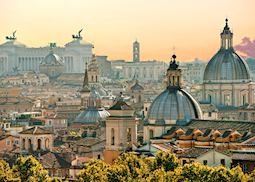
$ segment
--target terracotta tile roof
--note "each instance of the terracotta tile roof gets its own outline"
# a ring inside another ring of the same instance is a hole
[[[255,150],[251,150],[253,151],[233,151],[232,161],[233,160],[244,160],[251,161],[255,161]]]
[[[213,149],[209,148],[191,148],[187,150],[186,150],[182,153],[177,156],[180,158],[197,158],[203,154],[207,153],[209,151]]]
[[[35,135],[46,134],[54,134],[52,132],[40,127],[36,126],[33,127],[28,129],[27,129],[19,133],[22,134],[31,134]]]
[[[45,169],[49,169],[56,168],[54,169],[61,168],[69,168],[71,165],[71,163],[66,160],[58,154],[57,153],[49,152],[43,155],[39,158],[40,163],[42,164]]]
[[[85,146],[90,147],[94,145],[105,141],[106,140],[101,140],[97,138],[87,137],[89,138],[83,138],[77,141],[76,143],[77,145],[81,145]]]
[[[65,144],[55,147],[53,147],[52,151],[56,153],[72,153],[72,149],[67,146]]]
[[[11,104],[26,103],[32,103],[32,100],[25,97],[0,97],[0,105]]]
[[[255,132],[255,122],[244,121],[240,121],[222,120],[191,120],[189,124],[186,126],[189,128],[193,128],[206,129],[210,128],[211,129],[222,131],[230,129],[235,130],[241,131],[245,132],[249,130]]]

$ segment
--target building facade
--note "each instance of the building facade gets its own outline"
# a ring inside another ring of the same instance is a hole
[[[206,64],[206,62],[201,61],[196,58],[194,61],[185,63],[181,63],[180,66],[183,72],[183,80],[193,84],[198,84],[203,82],[203,77]]]
[[[39,66],[40,64],[48,53],[49,48],[48,46],[35,48],[29,47],[17,41],[17,36],[16,38],[15,33],[12,37],[8,37],[6,42],[0,45],[0,73],[5,73],[5,74],[9,73],[13,71],[13,69],[18,68],[21,72],[34,71],[39,72]],[[56,47],[54,50],[56,54],[60,56],[64,63],[65,67],[65,73],[84,73],[84,62],[90,62],[92,55],[92,50],[93,46],[91,43],[84,41],[79,31],[78,35],[73,35],[73,40],[65,45],[64,47]]]
[[[133,149],[133,145],[136,144],[137,140],[137,121],[135,120],[134,111],[132,107],[128,105],[125,101],[123,101],[122,95],[121,95],[116,102],[108,111],[110,112],[110,116],[107,118],[106,123],[106,142],[104,154],[104,158],[107,163],[111,163],[112,161],[118,157],[121,152],[126,151]]]
[[[165,73],[166,67],[167,67],[166,63],[158,61],[152,60],[154,61],[148,61],[132,62],[128,62],[123,60],[119,60],[117,61],[112,61],[112,68],[114,72],[116,80],[117,79],[128,79],[133,78],[136,73],[138,73],[137,76],[138,79],[143,82],[146,81],[157,81],[163,78]]]

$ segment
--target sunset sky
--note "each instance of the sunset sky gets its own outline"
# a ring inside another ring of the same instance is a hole
[[[220,39],[219,35],[224,26],[226,17],[228,17],[230,26],[234,33],[234,44],[239,44],[244,36],[255,40],[255,0],[0,0],[0,43],[5,43],[5,36],[11,34],[13,30],[17,30],[17,36],[19,41],[31,47],[45,46],[50,42],[56,42],[58,46],[62,46],[71,40],[71,35],[76,34],[79,29],[84,28],[83,36],[85,40],[94,43],[95,47],[94,52],[99,55],[106,55],[111,59],[124,59],[131,60],[132,54],[132,42],[136,39],[140,42],[141,48],[141,60],[153,59],[162,60],[169,60],[174,45],[179,60],[188,61],[197,57],[204,60],[210,59],[219,47]]]

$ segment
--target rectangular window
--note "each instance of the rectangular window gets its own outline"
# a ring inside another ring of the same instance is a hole
[[[153,130],[149,130],[149,136],[151,140],[154,136],[154,134]]]
[[[10,145],[10,140],[6,140],[6,145]]]
[[[208,117],[211,117],[212,115],[212,113],[210,111],[208,114]]]
[[[127,142],[131,142],[131,128],[127,128]]]

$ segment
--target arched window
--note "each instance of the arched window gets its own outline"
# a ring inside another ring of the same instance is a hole
[[[212,100],[212,97],[209,93],[208,96],[208,100],[210,104]]]
[[[98,81],[97,78],[98,80],[97,76],[97,74],[95,80],[96,78],[96,83]]]
[[[94,76],[92,74],[91,79],[93,83],[94,80]]]
[[[247,102],[246,99],[246,95],[242,95],[242,103],[243,107]]]
[[[132,140],[131,135],[131,128],[127,128],[127,142],[131,142],[131,138]]]
[[[48,149],[49,149],[49,140],[50,139],[46,138],[45,143],[45,148]]]
[[[111,145],[115,145],[115,135],[114,128],[112,128],[111,131]]]
[[[149,136],[151,140],[154,136],[154,132],[151,128],[151,130],[149,130]]]
[[[25,139],[23,139],[22,142],[22,149],[25,150]]]
[[[231,105],[231,98],[230,94],[225,94],[224,97],[224,105],[229,106],[227,105]]]
[[[41,150],[41,139],[38,139],[37,142],[37,150]]]
[[[29,149],[28,147],[29,151],[32,151],[33,150],[32,143],[31,139],[28,139],[28,145]]]
[[[142,98],[141,95],[139,95],[138,100],[139,104],[140,103],[142,102]]]

